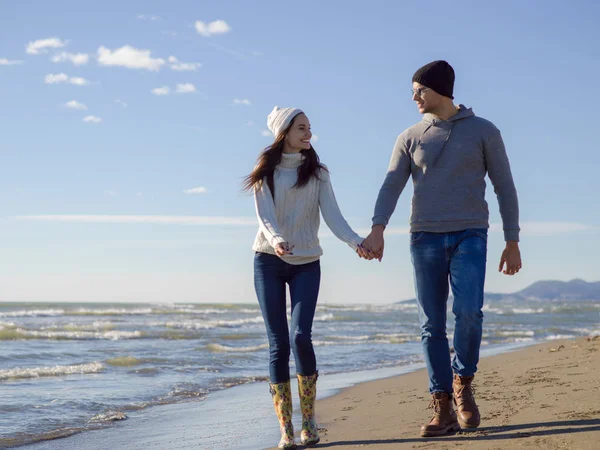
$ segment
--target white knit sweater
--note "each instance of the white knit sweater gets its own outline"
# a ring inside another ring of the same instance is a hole
[[[255,189],[254,195],[259,225],[259,229],[253,247],[254,251],[272,254],[276,254],[274,247],[279,243],[287,242],[294,247],[292,251],[293,255],[287,255],[281,258],[289,264],[305,264],[318,260],[323,253],[318,237],[318,232],[320,223],[319,210],[328,226],[337,238],[345,242],[354,250],[364,239],[355,233],[345,220],[338,206],[331,183],[329,174],[326,170],[321,171],[319,177],[312,177],[306,185],[300,188],[293,187],[297,180],[297,168],[301,165],[303,157],[301,153],[287,154],[283,152],[281,161],[274,171],[275,200],[273,198],[265,178],[260,189]]]

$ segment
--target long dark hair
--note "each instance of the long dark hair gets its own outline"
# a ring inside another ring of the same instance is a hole
[[[284,145],[286,135],[293,125],[298,114],[291,122],[289,126],[279,134],[271,145],[265,148],[263,152],[258,157],[256,166],[252,172],[244,178],[243,185],[243,189],[247,191],[261,187],[265,177],[269,188],[274,198],[274,184],[273,177],[275,168],[281,161]],[[321,170],[328,170],[321,162],[311,143],[311,149],[301,150],[301,154],[304,156],[302,164],[297,169],[298,176],[297,181],[293,187],[299,188],[305,186],[310,180],[314,176],[318,178]]]

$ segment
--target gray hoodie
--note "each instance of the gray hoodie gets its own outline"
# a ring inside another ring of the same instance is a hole
[[[485,178],[487,172],[493,185],[499,204],[503,225],[505,240],[519,241],[519,218],[518,199],[505,149],[500,132],[491,122],[475,116],[471,109],[460,105],[458,114],[445,121],[426,113],[422,121],[404,131],[398,138],[394,147],[387,174],[378,195],[372,224],[387,225],[410,175],[414,185],[410,222],[410,231],[445,232],[459,231],[470,228],[489,228],[489,211],[485,196],[486,183]]]

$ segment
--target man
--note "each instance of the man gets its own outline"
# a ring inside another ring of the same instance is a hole
[[[504,145],[499,131],[491,122],[475,116],[471,109],[453,104],[454,69],[445,61],[435,61],[417,70],[413,77],[413,99],[424,119],[401,133],[394,147],[389,168],[376,202],[372,230],[363,245],[381,260],[384,247],[384,231],[408,179],[412,175],[414,190],[410,223],[410,250],[413,264],[422,340],[434,413],[432,420],[421,427],[421,436],[437,436],[464,428],[476,428],[481,423],[471,384],[477,368],[482,333],[483,305],[489,211],[485,196],[485,175],[489,175],[499,202],[506,244],[500,260],[499,271],[512,276],[522,268],[519,246],[518,199]],[[446,332],[446,311],[450,284],[454,298],[452,310],[455,316],[454,355],[452,362]],[[453,406],[453,401],[457,408],[458,418]]]

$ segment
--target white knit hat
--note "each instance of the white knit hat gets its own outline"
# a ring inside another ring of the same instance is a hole
[[[286,129],[294,118],[299,114],[303,114],[303,111],[297,108],[280,108],[276,105],[268,116],[267,121],[267,125],[269,129],[273,134],[276,138],[280,133],[280,132]]]

